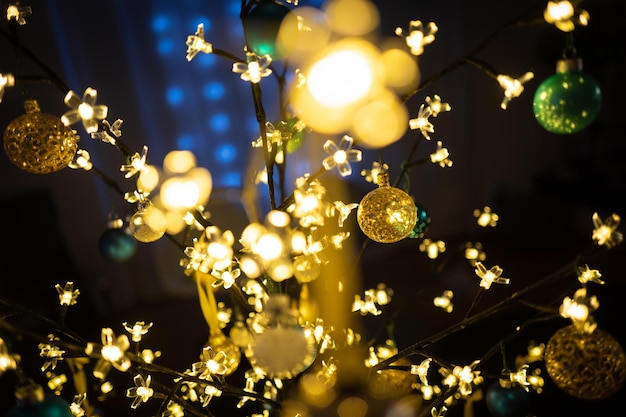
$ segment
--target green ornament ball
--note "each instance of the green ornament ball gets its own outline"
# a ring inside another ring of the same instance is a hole
[[[542,82],[536,90],[533,101],[533,112],[538,123],[549,132],[559,134],[571,134],[576,133],[588,127],[596,118],[600,111],[602,99],[601,91],[597,82],[591,75],[582,72],[582,65],[580,60],[568,59],[557,62],[557,72]]]
[[[33,403],[21,404],[19,403],[12,408],[6,415],[6,417],[74,417],[67,402],[62,398],[50,393],[46,393],[41,401],[38,401]]]
[[[416,204],[417,215],[417,219],[414,227],[412,231],[408,237],[411,238],[419,238],[423,237],[428,228],[430,224],[431,220],[426,210],[418,204]]]
[[[98,241],[98,246],[100,254],[106,259],[113,262],[120,263],[126,262],[134,256],[137,248],[137,241],[133,235],[124,228],[109,228],[103,232]]]
[[[244,35],[249,49],[257,55],[262,56],[268,54],[275,60],[283,57],[277,46],[277,39],[281,24],[286,15],[289,13],[290,9],[281,3],[271,0],[262,0],[251,8],[243,20]]]
[[[510,387],[504,387],[498,382],[494,382],[488,389],[486,395],[486,404],[492,416],[497,417],[527,417],[530,411],[530,403],[527,392],[518,385]]]

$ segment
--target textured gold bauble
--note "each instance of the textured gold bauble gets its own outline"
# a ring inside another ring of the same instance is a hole
[[[31,173],[45,174],[61,170],[71,162],[78,149],[77,142],[78,137],[74,131],[64,125],[60,119],[45,113],[41,113],[37,100],[27,100],[24,104],[26,113],[13,120],[6,128],[4,134],[4,149],[10,161],[21,169]]]
[[[388,185],[383,185],[365,195],[358,206],[357,213],[357,220],[361,229],[366,236],[375,241],[383,243],[393,243],[405,238],[412,232],[417,220],[417,208],[412,198],[402,190]]]
[[[573,325],[557,330],[549,340],[545,349],[545,363],[546,369],[551,378],[558,387],[573,397],[588,400],[599,400],[607,398],[620,390],[626,378],[626,357],[624,351],[618,341],[609,334],[599,329],[590,334],[580,331]]]

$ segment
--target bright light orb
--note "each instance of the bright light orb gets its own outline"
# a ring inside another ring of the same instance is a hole
[[[318,61],[310,68],[307,80],[307,86],[313,97],[321,104],[332,108],[348,106],[364,98],[370,91],[375,80],[375,72],[371,58],[364,51],[357,49],[340,49],[330,53]]]

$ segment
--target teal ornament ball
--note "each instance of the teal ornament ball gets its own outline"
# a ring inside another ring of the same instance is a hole
[[[423,237],[428,228],[430,224],[431,220],[426,210],[418,204],[416,204],[417,214],[417,219],[414,227],[412,231],[408,237],[411,238],[419,238]]]
[[[137,241],[133,235],[128,232],[125,228],[109,228],[103,232],[99,239],[98,244],[99,251],[103,258],[113,262],[120,263],[126,262],[134,256],[137,248]]]
[[[260,57],[268,54],[275,60],[283,58],[277,46],[277,39],[282,21],[289,12],[289,8],[283,4],[272,0],[261,0],[259,3],[252,7],[242,21],[246,43],[251,51]]]
[[[530,403],[527,392],[517,384],[511,387],[504,387],[498,382],[494,382],[488,389],[486,395],[486,404],[490,414],[494,417],[527,417],[530,411]]]
[[[44,396],[42,401],[37,401],[33,403],[19,403],[12,408],[6,415],[6,417],[74,417],[67,402],[62,398],[50,393],[46,393]]]
[[[565,59],[558,62],[556,73],[549,77],[540,84],[535,93],[533,101],[533,112],[538,123],[549,132],[559,134],[571,134],[576,133],[588,127],[596,118],[601,109],[602,95],[598,83],[592,76],[582,71],[582,61],[578,59]]]

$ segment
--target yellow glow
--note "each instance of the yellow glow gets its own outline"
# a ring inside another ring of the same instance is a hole
[[[277,210],[272,210],[267,214],[266,218],[268,222],[272,225],[276,227],[283,228],[289,225],[291,219],[289,215],[283,211]]]
[[[196,160],[194,155],[192,152],[185,150],[176,150],[168,153],[165,157],[163,161],[163,167],[165,171],[169,173],[180,174],[185,173],[190,170],[196,166]]]
[[[205,168],[201,167],[191,169],[188,173],[187,171],[186,177],[190,178],[197,186],[199,192],[198,199],[198,204],[205,204],[208,202],[210,195],[212,191],[212,177],[209,171]]]
[[[84,120],[89,120],[93,118],[94,114],[94,110],[92,106],[86,103],[82,103],[78,106],[78,110],[80,117]]]
[[[176,210],[192,208],[199,204],[199,197],[200,193],[196,184],[192,181],[186,178],[170,178],[161,185],[160,193],[161,201],[164,207],[171,210]]]
[[[375,5],[371,2],[367,0],[333,0],[326,3],[325,9],[329,25],[336,33],[348,36],[366,35],[378,26],[380,19],[378,11]]]
[[[186,224],[185,219],[181,216],[179,212],[173,211],[169,211],[164,213],[166,220],[166,229],[167,233],[172,234],[176,234],[180,232],[185,228]]]
[[[283,56],[289,56],[290,61],[298,61],[324,48],[327,44],[331,34],[331,31],[326,22],[326,17],[322,11],[317,8],[302,6],[293,10],[285,16],[282,21],[277,38],[277,47]]]
[[[372,89],[377,79],[375,62],[378,57],[378,53],[372,45],[363,41],[351,40],[346,40],[335,45],[331,50],[312,65],[308,72],[306,85],[314,99],[322,105],[335,108],[351,105],[363,99]]]
[[[400,49],[396,48],[386,50],[382,53],[382,57],[385,69],[385,83],[390,87],[400,91],[405,91],[410,88],[415,86],[419,81],[419,69],[415,60],[411,55]]]
[[[164,231],[166,227],[166,222],[165,217],[162,211],[154,207],[151,207],[145,210],[144,217],[144,221],[152,230],[157,231]]]
[[[282,255],[284,249],[282,240],[277,234],[271,233],[266,233],[259,237],[259,238],[254,245],[254,250],[262,259],[267,260],[272,260],[277,258]]]
[[[383,96],[360,107],[355,113],[353,129],[362,146],[370,148],[379,148],[387,146],[395,142],[401,138],[405,132],[408,125],[409,116],[406,107],[390,94]]]
[[[245,256],[240,259],[240,267],[243,272],[250,278],[256,278],[261,275],[261,271],[259,266],[254,259],[250,257]]]
[[[365,417],[367,413],[368,409],[367,402],[360,398],[356,397],[348,397],[339,404],[337,408],[337,413],[339,417]]]
[[[145,192],[150,192],[154,190],[158,185],[160,177],[158,170],[156,167],[150,165],[146,165],[144,169],[140,171],[140,173],[137,182],[137,187],[138,191]]]
[[[108,345],[102,347],[101,352],[103,358],[111,362],[113,362],[118,361],[121,357],[122,359],[123,354],[122,350],[117,346],[115,345]]]
[[[271,277],[275,280],[279,282],[289,278],[293,275],[293,268],[291,262],[287,260],[283,262],[279,262],[273,265],[269,272]]]
[[[550,23],[561,20],[565,20],[573,18],[574,13],[574,7],[569,1],[565,0],[557,2],[549,1],[545,11],[546,16],[546,20]]]

